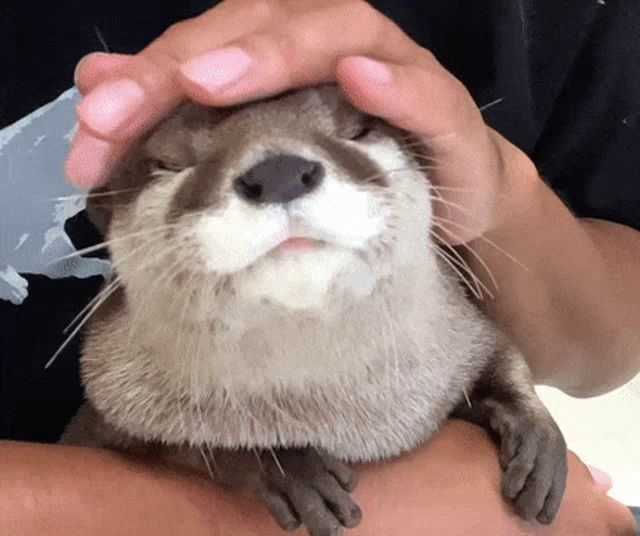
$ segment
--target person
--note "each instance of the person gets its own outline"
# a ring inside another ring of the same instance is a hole
[[[640,262],[640,127],[640,62],[640,5],[623,1],[562,3],[540,0],[374,2],[355,0],[227,0],[212,7],[202,6],[152,39],[138,53],[90,53],[77,66],[74,80],[83,97],[77,109],[79,125],[65,167],[71,182],[84,187],[100,184],[129,144],[185,98],[221,107],[316,83],[334,81],[356,107],[416,134],[436,163],[432,176],[448,206],[434,202],[444,241],[458,246],[473,270],[495,293],[478,303],[512,337],[527,358],[537,382],[555,386],[574,396],[592,396],[624,384],[640,370],[640,279],[635,276]],[[0,518],[11,534],[85,534],[270,534],[271,526],[257,506],[207,485],[202,479],[112,453],[71,447],[0,443]],[[462,534],[634,534],[630,511],[607,496],[582,463],[571,454],[568,489],[556,525],[547,529],[521,523],[500,498],[496,450],[478,428],[452,421],[429,444],[408,457],[362,469],[364,479],[356,495],[367,515],[355,534]],[[129,3],[123,11],[127,32],[136,30]]]

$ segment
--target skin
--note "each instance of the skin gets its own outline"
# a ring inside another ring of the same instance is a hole
[[[210,105],[227,105],[318,82],[336,81],[354,106],[417,134],[436,164],[431,175],[446,202],[436,203],[443,239],[461,246],[472,269],[490,284],[482,264],[468,247],[482,257],[501,286],[510,290],[481,304],[524,351],[537,379],[577,395],[592,395],[622,384],[638,371],[640,351],[640,282],[635,273],[640,261],[640,233],[613,223],[576,218],[542,182],[530,158],[488,126],[467,90],[426,50],[414,43],[395,25],[364,2],[352,0],[229,0],[197,17],[175,25],[136,56],[91,54],[78,65],[75,80],[84,97],[78,107],[79,127],[67,164],[67,172],[74,184],[89,187],[100,183],[130,142],[186,98]],[[42,534],[42,527],[59,527],[59,534],[97,534],[117,526],[122,534],[252,534],[271,525],[262,511],[222,493],[198,479],[127,461],[112,453],[54,447],[3,444],[0,475],[18,492],[1,494],[0,519],[13,524],[12,535]],[[534,534],[633,534],[630,514],[597,488],[583,465],[571,456],[568,492],[553,530],[526,526],[509,513],[496,490],[499,475],[494,448],[471,425],[453,424],[417,453],[397,461],[364,469],[363,482],[356,495],[365,509],[375,513],[351,534],[388,534],[402,523],[416,524],[399,531],[408,536],[434,526],[446,527],[447,534]],[[221,61],[220,46],[239,65],[241,50],[249,57],[245,70],[232,79],[233,68],[211,69],[212,63]],[[138,84],[134,95],[120,103],[114,97],[114,83],[123,80]],[[517,264],[490,244],[494,243],[518,260]],[[479,475],[470,486],[469,475]]]
[[[146,463],[110,451],[84,448],[0,442],[0,533],[21,536],[82,536],[89,534],[96,536],[174,536],[179,533],[194,536],[281,536],[285,534],[253,499],[226,492],[199,476],[175,472],[165,466]],[[586,467],[572,454],[569,459],[569,476],[566,496],[555,523],[550,527],[528,524],[517,518],[500,498],[499,475],[495,446],[481,429],[461,421],[452,421],[427,445],[411,454],[384,464],[360,467],[360,482],[355,495],[365,514],[362,524],[347,534],[355,536],[380,536],[396,533],[405,536],[421,536],[427,534],[490,536],[548,536],[560,534],[564,536],[634,536],[634,521],[628,509],[612,500],[592,479]],[[293,534],[302,536],[305,531],[299,530]],[[442,464],[443,457],[452,463]]]

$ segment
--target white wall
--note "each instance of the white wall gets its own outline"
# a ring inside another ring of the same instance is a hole
[[[610,474],[613,480],[613,487],[609,495],[627,505],[640,506],[640,374],[626,385],[608,394],[590,399],[574,399],[555,389],[547,387],[537,387],[538,393],[556,419],[564,433],[569,447],[586,463],[596,467]]]

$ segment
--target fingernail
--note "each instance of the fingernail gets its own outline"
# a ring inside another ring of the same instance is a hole
[[[610,475],[599,469],[588,465],[589,470],[595,483],[600,487],[608,491],[612,488],[612,480]]]
[[[371,83],[382,86],[389,86],[393,81],[393,75],[390,68],[386,64],[366,57],[353,57],[348,60],[351,65],[358,73],[362,77],[366,79]]]
[[[111,147],[106,141],[93,137],[80,127],[74,135],[71,149],[65,163],[65,172],[69,180],[74,184],[81,187],[90,187],[100,182],[105,174],[111,166]]]
[[[145,95],[143,88],[133,80],[123,79],[111,82],[107,82],[99,86],[91,92],[82,100],[77,109],[78,116],[84,124],[97,133],[106,137],[114,135],[130,121],[143,103]]]
[[[245,51],[238,47],[229,47],[211,51],[196,57],[181,65],[180,69],[184,77],[193,83],[200,86],[209,91],[215,92],[239,79],[247,70],[251,62],[251,58]]]

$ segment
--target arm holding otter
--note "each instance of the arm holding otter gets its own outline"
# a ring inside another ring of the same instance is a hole
[[[201,476],[175,471],[161,464],[144,463],[112,451],[76,447],[0,442],[0,533],[16,536],[113,536],[174,536],[178,535],[201,536],[283,536],[283,532],[255,499],[228,493]],[[539,536],[554,535],[632,536],[634,524],[629,510],[606,495],[591,477],[586,467],[572,454],[569,458],[569,475],[565,497],[553,527],[526,524],[512,512],[500,495],[500,473],[494,445],[482,430],[465,422],[453,421],[426,445],[407,456],[387,463],[358,468],[360,483],[354,495],[366,513],[361,525],[348,532],[349,536],[383,536],[394,532],[407,536],[420,536],[435,531],[439,534],[468,534],[492,536],[499,534]],[[303,529],[294,533],[303,536]]]

